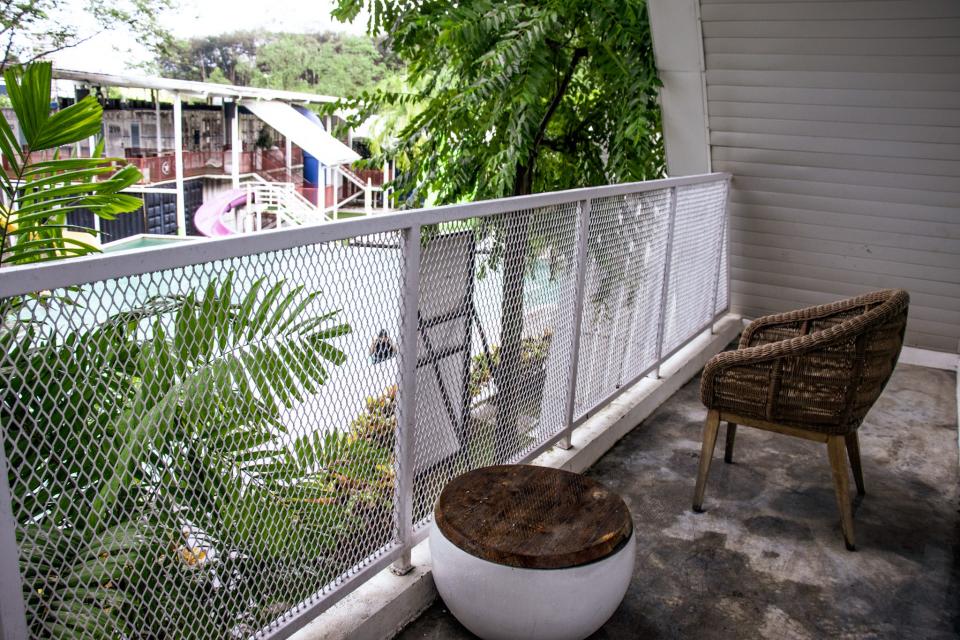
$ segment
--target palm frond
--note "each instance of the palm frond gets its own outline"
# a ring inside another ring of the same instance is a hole
[[[59,148],[101,134],[102,108],[91,95],[68,107],[50,113],[52,69],[50,63],[41,62],[22,67],[11,67],[4,73],[7,89],[25,141],[23,149],[6,118],[0,119],[0,152],[11,168],[11,175],[0,175],[0,185],[8,203],[0,224],[0,266],[34,263],[98,252],[97,246],[66,238],[63,232],[72,230],[72,225],[66,225],[66,214],[77,211],[88,211],[107,220],[142,207],[141,199],[120,192],[142,179],[139,169],[116,158],[104,158],[102,138],[90,158],[59,158]],[[53,159],[34,159],[34,152],[56,150]],[[96,235],[93,229],[83,229]]]

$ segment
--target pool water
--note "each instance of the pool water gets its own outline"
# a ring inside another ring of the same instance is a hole
[[[194,238],[174,236],[169,236],[150,234],[139,234],[105,244],[101,248],[104,253],[112,253],[131,250],[168,246],[196,240],[199,238]]]

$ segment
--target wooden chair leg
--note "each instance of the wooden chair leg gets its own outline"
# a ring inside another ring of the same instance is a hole
[[[693,505],[693,511],[702,513],[702,507],[706,482],[715,447],[719,426],[719,411],[712,410],[708,413],[704,428],[703,439]]]
[[[733,451],[737,428],[737,423],[728,422],[726,429],[726,437],[724,461],[729,464],[733,462]]]
[[[859,445],[858,432],[856,431],[845,435],[845,440],[846,448],[857,489],[857,493],[861,496],[865,495],[865,490],[861,464],[860,449]]]
[[[842,529],[847,549],[851,551],[855,550],[855,543],[851,500],[849,494],[849,481],[844,452],[845,445],[843,436],[830,436],[827,443],[828,453],[832,474],[834,487],[841,518]]]

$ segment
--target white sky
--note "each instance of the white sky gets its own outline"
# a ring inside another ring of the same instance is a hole
[[[178,8],[163,15],[161,21],[175,36],[183,38],[217,34],[231,31],[259,29],[296,32],[319,31],[343,31],[359,34],[364,32],[365,17],[361,16],[354,24],[342,24],[329,17],[334,0],[180,0]],[[79,46],[55,54],[52,58],[56,65],[64,68],[113,73],[133,70],[137,64],[149,61],[149,54],[131,34],[123,32],[99,33]],[[71,7],[70,15],[85,36],[95,32],[95,23],[81,10],[85,0],[69,0],[65,3]]]

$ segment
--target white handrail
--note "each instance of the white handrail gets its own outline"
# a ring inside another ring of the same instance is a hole
[[[338,171],[346,178],[352,182],[356,185],[362,188],[366,186],[361,177],[359,176],[349,168],[344,165],[336,166],[337,171]]]
[[[246,199],[246,209],[242,211],[235,209],[222,213],[222,221],[242,233],[253,231],[260,232],[263,228],[263,213],[268,212],[276,216],[279,227],[285,227],[306,225],[329,221],[329,218],[323,210],[313,204],[297,191],[294,184],[286,183],[253,181],[245,183]]]
[[[732,177],[727,173],[713,173],[674,178],[583,188],[410,210],[375,216],[364,216],[327,224],[264,231],[260,234],[231,236],[206,242],[143,249],[139,251],[89,255],[61,261],[0,268],[0,298],[28,294],[36,291],[72,286],[101,279],[125,277],[158,270],[190,266],[214,260],[222,260],[320,243],[343,240],[357,236],[396,231],[415,226],[431,225],[473,218],[484,218],[496,215],[518,215],[525,210],[561,205],[587,199],[640,193],[681,186],[727,181]]]

